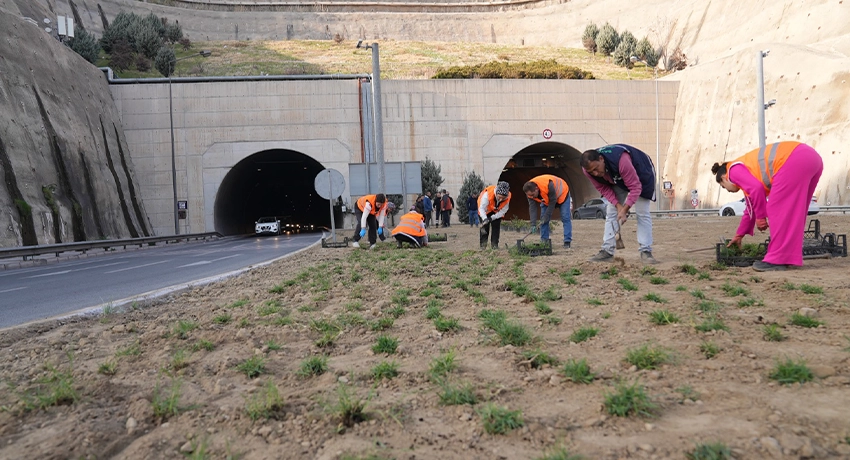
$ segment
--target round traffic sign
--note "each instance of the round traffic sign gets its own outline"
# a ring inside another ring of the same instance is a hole
[[[344,192],[345,184],[344,178],[339,171],[332,169],[324,169],[318,173],[314,180],[314,186],[317,192],[322,198],[330,200],[336,199],[338,197]]]
[[[544,139],[551,139],[553,135],[553,133],[551,129],[546,128],[545,130],[544,128],[543,135]]]

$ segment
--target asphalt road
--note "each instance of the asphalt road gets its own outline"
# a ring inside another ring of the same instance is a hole
[[[0,271],[0,329],[39,320],[102,308],[108,305],[117,307],[138,299],[149,298],[237,273],[250,267],[264,264],[317,242],[321,237],[319,233],[260,237],[230,237],[214,240],[173,244],[119,252],[82,259],[68,259],[45,265]]]

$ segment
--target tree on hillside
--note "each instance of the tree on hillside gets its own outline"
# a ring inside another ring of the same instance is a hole
[[[597,47],[596,40],[599,33],[599,29],[594,23],[590,23],[585,29],[582,38],[582,42],[585,49],[594,54],[597,52]]]
[[[165,40],[172,44],[179,42],[183,37],[183,33],[182,28],[179,23],[175,22],[167,25],[165,31]]]
[[[175,67],[176,57],[172,48],[167,46],[162,46],[156,56],[154,66],[163,76],[168,77],[173,74]]]
[[[596,40],[596,44],[599,52],[608,57],[616,48],[620,41],[620,38],[616,30],[613,26],[606,22],[600,30]]]
[[[644,37],[638,44],[635,51],[637,56],[642,60],[650,67],[656,67],[658,64],[658,54],[652,46],[647,37]]]
[[[133,61],[133,53],[131,48],[126,39],[123,38],[113,43],[109,59],[109,64],[112,68],[120,71],[124,71],[128,69]]]
[[[94,35],[89,33],[82,27],[74,25],[74,37],[69,39],[66,43],[70,48],[89,62],[95,64],[98,58],[100,50],[100,45]]]
[[[137,45],[136,50],[139,53],[150,59],[154,59],[162,46],[162,39],[156,29],[144,23],[137,31],[136,40]]]
[[[483,180],[475,171],[463,174],[463,183],[457,197],[456,204],[458,211],[458,218],[462,223],[469,224],[469,217],[466,199],[471,195],[478,197],[485,186]]]
[[[426,157],[425,161],[421,162],[421,178],[423,193],[431,192],[432,199],[444,181],[444,179],[441,175],[441,166],[436,165],[433,161]]]
[[[614,63],[613,64],[630,69],[635,65],[631,62],[631,57],[636,55],[637,42],[632,33],[628,31],[624,31],[620,38],[620,42],[615,49],[612,55]]]
[[[129,31],[131,27],[138,18],[135,14],[122,11],[114,18],[112,22],[104,31],[103,35],[100,40],[101,47],[106,53],[111,54],[114,43],[123,38],[132,49],[133,45],[130,39],[130,35]]]

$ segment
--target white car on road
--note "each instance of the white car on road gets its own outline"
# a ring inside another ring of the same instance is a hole
[[[720,207],[719,212],[720,216],[742,216],[746,208],[746,202],[744,197],[742,199],[727,203]],[[813,195],[808,208],[808,215],[817,215],[820,210],[819,204],[817,202],[817,198]]]
[[[276,217],[262,217],[255,222],[255,234],[258,235],[280,235],[281,231],[281,225],[280,220]]]

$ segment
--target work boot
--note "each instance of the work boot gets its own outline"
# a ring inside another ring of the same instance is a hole
[[[351,244],[352,249],[353,248],[360,248],[360,246],[359,242],[355,241]]]
[[[594,262],[603,262],[612,260],[614,256],[604,250],[600,250],[596,255],[589,259],[589,261]]]
[[[567,241],[566,240],[563,244],[563,247],[566,249],[571,249],[571,242]]]
[[[658,262],[653,256],[651,252],[649,251],[643,251],[645,252],[641,252],[641,261],[645,264],[657,264]]]
[[[755,261],[752,266],[754,270],[759,272],[770,271],[785,271],[787,267],[782,264],[774,264],[766,262],[760,261]]]
[[[374,250],[375,249],[377,245],[375,244],[371,244],[369,248],[370,250]]]

